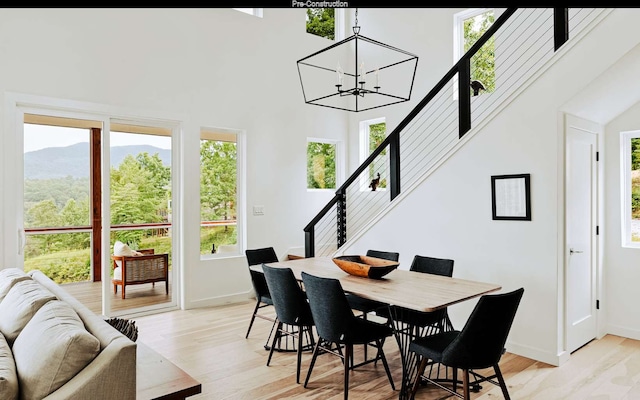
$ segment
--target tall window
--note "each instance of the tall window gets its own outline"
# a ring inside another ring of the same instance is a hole
[[[495,18],[493,9],[471,9],[454,15],[454,62],[457,62],[476,42],[487,30],[493,23]],[[483,88],[478,91],[478,95],[484,92],[490,93],[495,90],[495,44],[493,36],[485,44],[471,59],[471,81],[477,81],[481,83]],[[457,86],[454,92],[457,94]]]
[[[200,145],[200,197],[201,209],[200,254],[228,253],[238,253],[237,207],[238,201],[238,157],[237,134],[213,129],[202,129]]]
[[[360,122],[360,163],[364,162],[371,154],[382,142],[386,137],[386,125],[385,118],[377,118]],[[376,179],[379,173],[381,175],[377,186],[377,190],[387,188],[388,167],[389,163],[387,149],[384,149],[369,167],[367,175],[363,176],[362,182],[363,190],[366,190],[371,180]]]
[[[621,175],[622,179],[621,185],[622,201],[622,241],[624,246],[635,247],[640,247],[640,130],[636,131],[621,132],[621,165],[622,171]]]
[[[337,146],[336,142],[324,139],[308,139],[307,146],[307,189],[336,189],[337,162]]]

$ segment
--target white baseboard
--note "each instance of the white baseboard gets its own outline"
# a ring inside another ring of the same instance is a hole
[[[564,352],[557,354],[524,345],[519,344],[508,341],[505,346],[508,352],[514,354],[549,364],[555,366],[561,365],[569,359],[569,355]]]
[[[614,325],[608,324],[606,330],[608,334],[619,336],[636,340],[640,340],[640,330],[630,328],[618,325]]]

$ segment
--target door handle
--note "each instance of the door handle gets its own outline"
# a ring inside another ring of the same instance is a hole
[[[570,248],[570,254],[579,253],[583,253],[583,251],[575,250],[572,248]]]

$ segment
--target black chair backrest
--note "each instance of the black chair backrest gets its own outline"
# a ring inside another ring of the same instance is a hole
[[[415,271],[419,272],[439,275],[444,276],[452,277],[453,273],[454,260],[450,259],[445,259],[430,257],[425,256],[415,255],[412,263],[410,267],[410,271]]]
[[[398,252],[394,252],[382,251],[371,249],[367,251],[366,256],[384,259],[394,261],[398,261],[399,259],[399,254]]]
[[[249,266],[256,265],[264,263],[279,262],[278,258],[273,247],[265,247],[267,248],[249,249],[245,250],[245,253]]]
[[[265,247],[267,248],[249,249],[245,250],[245,253],[249,266],[256,265],[264,263],[277,262],[279,261],[273,247]],[[257,296],[259,298],[263,296],[270,297],[270,293],[263,273],[249,269],[253,286]]]
[[[263,264],[262,267],[264,274],[276,312],[278,319],[285,324],[291,325],[308,324],[312,323],[311,312],[305,293],[304,293],[290,268],[281,268],[273,267]]]
[[[460,333],[443,352],[443,364],[460,368],[473,369],[487,368],[497,364],[500,359],[518,307],[525,288],[520,288],[508,293],[492,295],[485,295],[480,298]]]
[[[351,320],[355,317],[350,307],[340,282],[336,279],[319,277],[303,272],[301,273],[305,291],[307,296],[318,335],[325,340],[333,342],[340,342],[347,331]]]

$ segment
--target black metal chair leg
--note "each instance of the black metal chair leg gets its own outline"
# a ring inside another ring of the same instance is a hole
[[[250,332],[256,316],[257,311],[258,311],[260,305],[260,301],[258,300],[254,309],[250,322],[245,338],[248,338]]]
[[[457,368],[452,368],[452,373],[453,387],[453,391],[456,392],[457,392],[457,386],[458,382],[457,377]],[[447,366],[446,368],[448,368]]]
[[[319,339],[316,344],[314,348],[313,355],[311,360],[306,378],[304,383],[304,387],[306,388],[309,380],[315,363],[317,358],[322,340],[320,339]]]
[[[495,366],[494,364],[494,370],[497,378],[500,384],[505,400],[510,400],[510,397],[507,388],[506,383],[503,377],[500,369],[497,363]]]
[[[304,330],[306,329],[303,327],[299,327],[297,338],[298,339],[297,356],[296,378],[296,383],[300,384],[300,373],[301,363],[303,344]]]
[[[382,361],[384,367],[392,388],[392,390],[395,390],[395,386],[393,380],[386,357],[382,348],[382,341],[380,340],[376,340],[376,343],[378,347],[378,352],[376,358],[378,358],[379,357]]]
[[[353,354],[353,349],[352,345],[345,345],[344,358],[344,400],[348,400],[349,377],[350,365],[354,365],[348,361],[352,360]]]
[[[281,330],[283,326],[282,322],[279,322],[277,326],[276,332],[273,338],[273,339],[269,353],[268,359],[266,365],[269,366],[270,365],[270,361],[272,357],[276,344],[276,342],[280,339],[281,335]]]
[[[274,330],[278,323],[277,318],[273,323],[268,337],[266,341],[264,346],[265,350],[270,350],[269,342],[273,334]],[[282,337],[278,338],[281,339],[281,338]]]

